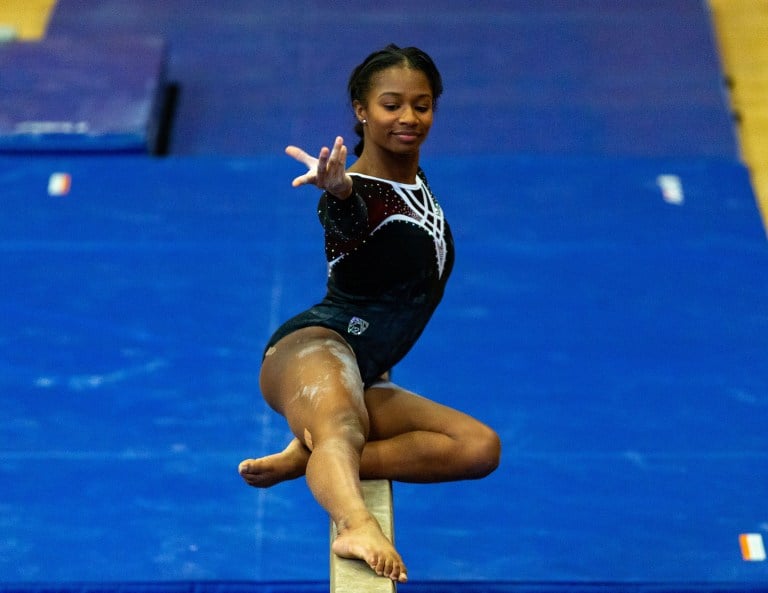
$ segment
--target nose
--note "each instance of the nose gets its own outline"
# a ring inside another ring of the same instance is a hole
[[[414,124],[418,122],[418,118],[417,113],[413,108],[409,106],[405,106],[402,111],[400,117],[400,122],[408,124]]]

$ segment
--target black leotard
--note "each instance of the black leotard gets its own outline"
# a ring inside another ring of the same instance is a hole
[[[364,383],[369,386],[402,359],[418,339],[440,301],[454,261],[453,238],[442,211],[430,190],[424,172],[420,169],[415,184],[404,184],[353,173],[354,195],[341,201],[326,192],[320,198],[318,213],[325,232],[325,248],[329,269],[326,296],[321,302],[284,323],[269,340],[267,349],[288,334],[303,327],[318,326],[330,328],[344,337],[355,353]]]

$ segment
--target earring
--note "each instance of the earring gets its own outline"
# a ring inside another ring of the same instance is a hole
[[[362,119],[361,122],[364,125],[368,124],[367,123],[367,119]]]

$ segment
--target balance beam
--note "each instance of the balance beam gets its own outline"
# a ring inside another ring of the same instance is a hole
[[[397,590],[395,582],[388,578],[376,575],[364,561],[342,558],[330,551],[330,593],[393,593]],[[390,480],[366,480],[361,483],[366,506],[379,523],[383,532],[390,540],[394,542],[392,486]],[[337,533],[336,525],[331,520],[331,533],[330,540],[332,544],[336,537]]]

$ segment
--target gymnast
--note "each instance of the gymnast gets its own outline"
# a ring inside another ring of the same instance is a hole
[[[354,151],[358,159],[347,169],[347,147],[340,136],[315,158],[296,146],[288,146],[285,151],[309,170],[292,181],[294,187],[310,184],[322,190],[317,213],[324,228],[329,272],[326,297],[319,303],[282,324],[266,345],[260,376],[260,388],[266,402],[286,419],[295,437],[282,452],[240,462],[239,473],[250,486],[266,487],[304,475],[311,492],[337,525],[338,535],[331,547],[336,555],[364,560],[378,575],[403,583],[408,579],[405,564],[364,504],[360,479],[383,479],[422,483],[483,478],[498,467],[501,441],[491,428],[472,417],[404,389],[390,380],[389,370],[403,358],[417,340],[440,301],[455,258],[451,231],[419,165],[420,147],[428,135],[442,87],[441,77],[431,58],[420,49],[389,46],[368,56],[351,74],[348,90],[360,140]]]

